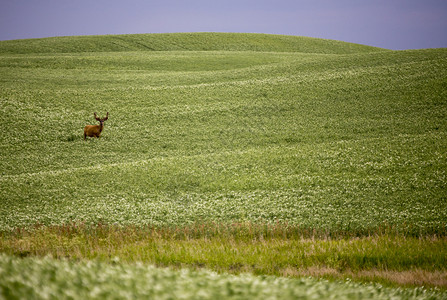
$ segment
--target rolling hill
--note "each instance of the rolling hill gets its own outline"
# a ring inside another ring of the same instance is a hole
[[[5,201],[0,227],[7,228],[36,223],[63,223],[80,220],[133,223],[186,224],[200,220],[271,222],[290,222],[309,228],[371,230],[385,224],[411,231],[445,232],[445,134],[446,130],[445,75],[446,49],[390,51],[356,45],[307,38],[258,35],[202,33],[154,35],[58,38],[0,42],[2,118],[1,196]],[[106,111],[111,112],[101,139],[84,142],[82,137],[83,126],[94,122],[93,111],[105,116]],[[103,52],[112,39],[123,40],[127,50],[137,39],[143,44],[165,45],[170,51],[131,51]],[[191,50],[202,45],[206,40],[208,49],[237,48],[237,41],[269,51]],[[25,54],[8,54],[12,42],[19,49],[40,49],[41,53]],[[53,209],[39,214],[31,212],[48,204]],[[66,49],[53,54],[62,45],[73,48],[71,53]],[[96,47],[99,52],[78,52]],[[30,213],[32,217],[24,218],[17,216]],[[349,53],[354,47],[360,51]]]
[[[384,49],[332,40],[319,39],[304,37],[262,34],[226,33],[171,33],[169,34],[144,34],[122,35],[59,37],[36,39],[2,41],[0,51],[4,53],[65,53],[88,52],[115,52],[138,51],[251,51],[274,52],[293,52],[339,54],[380,51]]]
[[[329,40],[277,35],[213,33],[167,34],[63,37],[0,42],[0,230],[6,238],[11,232],[71,224],[167,228],[171,230],[214,224],[213,230],[238,224],[249,231],[252,226],[280,226],[306,236],[365,238],[393,233],[405,239],[437,236],[436,243],[444,243],[447,230],[447,49],[395,51]],[[110,113],[100,139],[83,140],[83,126],[97,123],[92,116],[95,111],[101,116]],[[365,266],[388,270],[385,262],[374,257],[358,258]],[[338,257],[324,262],[335,269],[340,268]],[[414,262],[401,262],[395,269],[412,269]],[[436,262],[431,271],[446,272],[445,268]],[[243,266],[255,263],[238,262]]]

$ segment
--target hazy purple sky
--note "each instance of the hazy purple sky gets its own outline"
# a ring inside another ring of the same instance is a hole
[[[334,39],[392,49],[409,49],[447,47],[447,0],[253,0],[130,0],[0,0],[0,40],[47,37],[54,36],[181,32],[249,32],[294,35]]]

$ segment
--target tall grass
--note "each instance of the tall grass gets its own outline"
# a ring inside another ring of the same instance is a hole
[[[105,225],[89,226],[82,224],[48,227],[37,227],[32,230],[18,230],[3,234],[0,244],[0,251],[8,254],[20,256],[50,256],[77,260],[96,259],[111,262],[117,258],[124,262],[138,261],[160,266],[202,268],[234,273],[249,272],[260,275],[293,276],[311,275],[332,278],[344,278],[348,277],[359,280],[373,280],[392,284],[447,287],[447,262],[445,254],[447,243],[445,238],[434,237],[412,238],[399,235],[385,234],[359,238],[333,237],[314,232],[308,232],[280,225],[240,224],[223,225],[219,224],[198,224],[182,228],[132,227],[121,227]],[[398,274],[406,274],[404,281]]]

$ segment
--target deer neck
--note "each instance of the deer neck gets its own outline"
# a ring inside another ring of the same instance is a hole
[[[103,132],[102,131],[104,127],[104,126],[103,122],[100,122],[99,127],[99,132]]]

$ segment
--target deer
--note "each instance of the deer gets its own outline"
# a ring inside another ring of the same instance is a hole
[[[109,113],[107,111],[107,114],[105,118],[100,118],[96,115],[96,111],[94,114],[95,119],[101,123],[98,125],[86,125],[84,129],[84,140],[86,140],[86,136],[99,138],[101,133],[102,132],[104,127],[104,123],[108,118]]]

